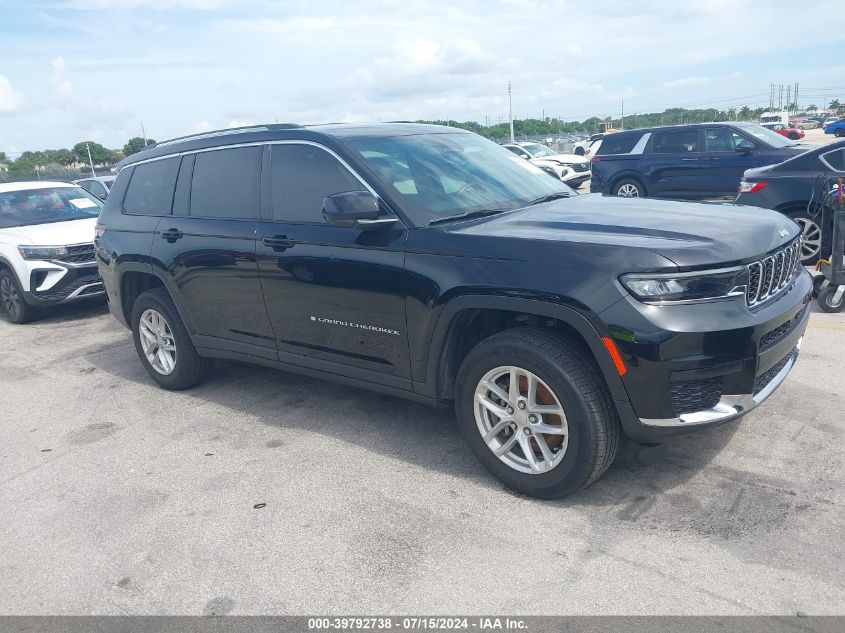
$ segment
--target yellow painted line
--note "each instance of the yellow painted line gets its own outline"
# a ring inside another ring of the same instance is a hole
[[[823,329],[841,331],[845,332],[845,326],[835,325],[831,325],[818,323],[811,319],[810,323],[808,324],[808,328],[819,329]]]

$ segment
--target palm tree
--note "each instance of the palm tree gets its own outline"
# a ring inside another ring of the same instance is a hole
[[[839,101],[838,99],[833,99],[830,103],[830,108],[833,113],[838,113],[842,106]]]
[[[816,112],[818,109],[816,105],[812,104],[808,106],[807,110],[810,112]]]
[[[747,106],[743,106],[739,111],[739,116],[741,120],[745,121],[749,120],[751,112],[750,108]]]

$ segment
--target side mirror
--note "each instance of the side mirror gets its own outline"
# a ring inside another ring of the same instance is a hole
[[[335,194],[324,198],[323,205],[323,216],[327,223],[337,226],[364,229],[380,228],[394,224],[398,219],[394,217],[379,218],[379,203],[377,197],[367,191],[351,191]]]
[[[743,140],[738,143],[736,147],[736,152],[746,155],[748,155],[752,153],[754,147],[753,144],[746,140]]]
[[[529,160],[530,160],[530,156],[527,154],[523,154],[525,153],[519,155],[524,159]]]

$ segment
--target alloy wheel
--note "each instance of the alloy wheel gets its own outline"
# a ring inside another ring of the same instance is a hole
[[[163,315],[154,309],[147,309],[142,313],[139,323],[139,333],[142,350],[151,367],[160,374],[169,376],[176,368],[176,349],[175,338],[169,325]]]
[[[639,197],[640,193],[638,188],[633,184],[629,183],[625,183],[618,189],[617,194],[618,197],[625,197],[630,198],[635,197]]]
[[[515,366],[500,366],[486,373],[479,382],[475,392],[474,415],[478,430],[489,449],[503,462],[513,469],[527,474],[540,474],[547,473],[560,463],[566,453],[569,435],[567,419],[561,403],[548,385],[532,372]]]
[[[816,257],[820,254],[822,235],[821,229],[816,223],[809,219],[800,217],[792,219],[799,225],[801,230],[802,246],[801,258],[803,262]]]
[[[8,276],[4,276],[0,281],[0,300],[5,311],[13,318],[18,318],[21,310],[21,297],[12,281]]]

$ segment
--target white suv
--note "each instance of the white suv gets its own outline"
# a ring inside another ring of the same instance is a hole
[[[0,312],[4,312],[13,323],[25,323],[38,317],[41,307],[48,306],[103,294],[104,290],[96,266],[93,243],[97,219],[103,202],[77,185],[57,182],[22,182],[0,184]]]

